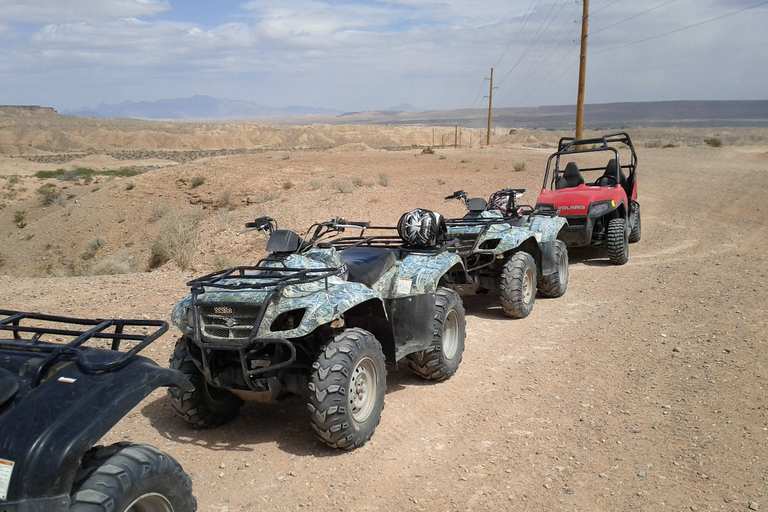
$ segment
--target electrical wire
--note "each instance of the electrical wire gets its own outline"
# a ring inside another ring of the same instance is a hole
[[[662,4],[656,6],[645,11],[638,13],[618,22],[612,24],[607,26],[602,27],[596,30],[589,32],[589,36],[596,34],[605,30],[626,22],[633,19],[671,3],[676,0],[669,0]]]
[[[730,12],[707,20],[683,27],[677,29],[653,36],[623,44],[613,47],[601,50],[590,52],[590,55],[603,53],[639,43],[645,42],[672,34],[722,19],[726,17],[740,13],[763,5],[768,4],[768,1],[764,1],[757,4]]]

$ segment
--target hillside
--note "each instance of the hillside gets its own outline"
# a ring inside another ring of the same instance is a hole
[[[762,510],[768,503],[767,324],[764,309],[768,294],[765,190],[768,186],[768,129],[724,128],[702,129],[635,129],[643,236],[625,266],[611,266],[600,250],[571,250],[568,291],[559,299],[537,298],[532,314],[521,321],[504,317],[494,297],[467,297],[467,341],[461,365],[451,380],[429,383],[416,378],[404,364],[388,367],[386,405],[374,436],[363,448],[350,452],[332,451],[315,440],[303,398],[290,398],[273,405],[247,402],[235,420],[217,429],[192,429],[175,416],[164,390],[155,391],[104,437],[102,443],[129,441],[153,444],[175,456],[191,476],[200,511],[295,510],[337,511],[628,510]],[[0,280],[4,307],[77,316],[168,319],[173,305],[189,291],[185,283],[209,271],[235,264],[254,263],[265,254],[263,235],[235,233],[260,214],[276,217],[281,227],[303,231],[310,223],[338,216],[392,225],[405,210],[425,206],[451,217],[464,215],[459,202],[443,203],[443,197],[460,188],[483,198],[501,187],[526,187],[525,201],[534,202],[548,156],[564,132],[527,130],[493,138],[491,147],[477,145],[478,132],[464,130],[461,147],[437,147],[432,155],[422,151],[432,140],[431,127],[170,123],[85,119],[24,111],[25,117],[0,116]],[[174,327],[144,353],[166,366],[179,331]],[[157,258],[173,239],[177,250],[166,262]],[[70,170],[50,177],[34,176],[41,168]],[[436,129],[438,141],[456,133],[449,127]]]

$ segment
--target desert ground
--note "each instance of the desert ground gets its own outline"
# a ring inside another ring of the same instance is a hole
[[[156,390],[105,437],[104,443],[127,440],[152,444],[176,457],[191,477],[201,512],[303,510],[332,511],[628,510],[713,511],[768,510],[768,376],[766,235],[768,222],[768,136],[765,130],[630,130],[637,144],[643,235],[625,266],[612,266],[598,249],[570,250],[570,287],[561,299],[538,299],[530,316],[521,320],[506,319],[492,297],[466,298],[467,344],[459,371],[447,382],[425,383],[403,366],[388,369],[386,404],[379,427],[367,445],[348,453],[328,449],[314,437],[303,399],[292,398],[275,405],[245,403],[236,421],[212,430],[193,430],[175,416],[164,390]],[[303,230],[312,222],[337,217],[393,225],[401,213],[416,207],[432,208],[450,217],[463,215],[459,202],[441,204],[443,197],[460,188],[484,198],[503,186],[528,189],[524,199],[534,203],[548,158],[561,133],[531,131],[495,137],[491,146],[469,145],[464,131],[462,147],[438,147],[429,155],[431,128],[335,128],[337,139],[324,127],[290,128],[307,143],[278,141],[279,127],[264,144],[234,142],[227,134],[248,132],[247,127],[220,127],[189,137],[183,146],[127,131],[109,139],[111,127],[79,128],[80,140],[64,137],[78,130],[47,121],[34,126],[0,122],[0,280],[2,307],[76,316],[168,319],[173,304],[187,294],[186,282],[213,269],[254,262],[264,255],[264,239],[255,234],[235,236],[247,220],[270,214],[282,227]],[[103,174],[41,178],[35,172],[60,168],[120,169],[126,165],[145,172],[131,176]],[[181,254],[158,260],[158,247],[173,226],[189,227]],[[145,352],[165,366],[177,334],[172,329]],[[47,204],[40,187],[60,192]],[[713,137],[723,142],[721,148],[704,143]]]

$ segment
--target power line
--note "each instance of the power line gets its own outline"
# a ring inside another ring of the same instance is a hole
[[[662,4],[656,6],[645,11],[638,13],[618,22],[612,24],[598,29],[593,31],[590,31],[589,36],[591,36],[595,34],[633,19],[652,11],[671,3],[676,0],[669,0]]]
[[[715,21],[758,7],[762,5],[768,4],[768,1],[764,1],[757,4],[721,15],[707,20],[683,27],[657,35],[623,44],[610,48],[591,52],[590,55],[602,53],[614,50],[628,46],[645,42],[679,32]]]

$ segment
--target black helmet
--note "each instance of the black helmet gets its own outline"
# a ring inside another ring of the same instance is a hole
[[[424,209],[415,209],[402,215],[397,225],[398,233],[407,245],[417,248],[427,248],[436,246],[442,237],[447,231],[445,221],[442,215],[436,212]]]

